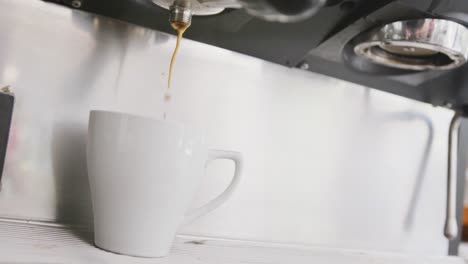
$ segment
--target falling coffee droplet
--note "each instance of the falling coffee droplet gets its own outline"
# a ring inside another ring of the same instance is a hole
[[[166,92],[164,96],[164,100],[166,103],[171,101],[171,97],[172,98],[170,93],[168,92]]]

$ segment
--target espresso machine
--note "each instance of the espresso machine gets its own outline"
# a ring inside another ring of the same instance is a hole
[[[188,1],[156,0],[152,1],[138,0],[45,0],[73,8],[103,15],[146,27],[174,33],[167,20],[194,20],[195,26],[185,34],[187,38],[213,45],[283,65],[320,73],[424,102],[461,111],[466,101],[463,75],[464,65],[468,56],[463,44],[467,37],[466,28],[468,5],[463,1],[434,1],[428,0],[412,1],[398,0],[360,1],[330,0],[297,0],[293,1],[259,0],[198,0]],[[450,89],[437,88],[439,84],[448,82],[452,84]]]
[[[168,36],[175,33],[170,23],[192,24],[184,35],[192,51],[204,50],[194,58],[208,57],[210,63],[216,58],[228,65],[227,57],[244,62],[244,67],[260,75],[266,67],[264,93],[278,92],[277,86],[282,85],[290,93],[278,93],[280,98],[294,97],[295,79],[308,80],[310,74],[320,74],[356,85],[361,85],[386,94],[453,113],[443,130],[446,134],[436,130],[426,116],[396,114],[398,122],[417,120],[427,122],[429,142],[442,133],[444,154],[436,157],[443,159],[444,171],[443,200],[445,211],[437,234],[426,240],[447,241],[450,255],[455,255],[460,242],[464,179],[462,169],[465,165],[465,157],[460,157],[462,150],[463,121],[468,114],[468,27],[468,2],[461,0],[171,0],[36,0],[32,7],[24,0],[19,4],[7,0],[3,10],[20,13],[19,18],[27,17],[39,10],[38,17],[44,22],[37,27],[48,33],[49,38],[62,30],[69,47],[57,46],[60,52],[72,53],[79,67],[62,71],[56,64],[68,68],[69,62],[60,63],[53,50],[46,50],[44,57],[40,54],[34,59],[47,66],[47,59],[56,60],[53,65],[67,78],[59,84],[53,83],[44,102],[33,100],[37,93],[32,89],[14,96],[15,85],[0,92],[0,109],[8,112],[0,117],[0,168],[12,151],[7,146],[13,130],[24,131],[32,124],[42,125],[41,135],[33,135],[24,140],[13,138],[30,159],[16,167],[14,163],[22,158],[13,151],[11,175],[25,170],[27,175],[36,175],[31,172],[35,159],[52,165],[35,165],[46,172],[68,175],[54,178],[56,186],[66,185],[63,177],[73,182],[80,173],[81,163],[77,162],[84,155],[82,139],[84,109],[93,103],[102,104],[114,100],[125,106],[133,97],[138,92],[119,95],[121,75],[127,85],[139,82],[137,74],[154,77],[149,69],[153,67],[160,71],[159,64],[139,63],[148,57],[161,58],[152,45],[164,50],[171,40]],[[78,183],[70,188],[56,188],[57,197],[69,199],[79,209],[72,211],[65,201],[57,219],[81,210],[81,190]],[[53,209],[41,214],[31,206],[25,214],[18,205],[8,210],[7,215],[55,222]],[[43,39],[21,19],[7,17],[8,21],[20,21],[19,34],[31,35],[31,42]],[[4,59],[3,63],[21,73],[31,71],[25,61]],[[10,179],[7,197],[14,197],[15,191],[27,197],[21,178],[18,183]],[[330,126],[329,120],[340,116],[332,112],[349,100],[345,98],[327,109],[327,103],[315,102],[335,115],[319,121]],[[265,115],[276,122],[295,119],[282,117],[274,108],[259,104],[257,111],[263,113],[263,106],[280,117]],[[17,40],[14,30],[7,35],[13,44],[9,46],[0,44],[0,56],[13,49]],[[205,240],[184,238],[182,247],[203,247]],[[342,215],[334,211],[333,199],[329,200],[331,210],[311,201],[315,206],[339,219]],[[269,82],[268,78],[274,79],[275,72],[293,76],[285,83]],[[42,143],[52,145],[53,158],[35,152],[36,148],[45,148]],[[265,133],[282,127],[259,122],[257,130]],[[94,88],[76,94],[65,89],[69,86]],[[47,73],[35,76],[42,87],[48,86]],[[348,230],[338,230],[330,245],[340,245],[340,232],[347,234]],[[359,197],[362,207],[376,208],[367,198]],[[329,172],[327,166],[310,168],[299,164],[298,168]],[[288,145],[272,135],[273,142],[287,151]],[[149,94],[141,105],[153,105],[151,90],[145,90]],[[104,86],[112,82],[116,87],[95,91],[97,84]],[[47,196],[42,204],[53,202],[54,206],[63,203]],[[258,140],[257,144],[266,149],[274,143]],[[244,85],[242,72],[236,78],[236,85]],[[380,130],[374,121],[370,121],[369,131]],[[336,160],[359,159],[351,154]],[[72,149],[70,156],[62,155],[62,149]],[[378,195],[374,189],[363,184],[365,190]],[[256,82],[255,76],[248,76],[245,82]],[[22,102],[13,112],[13,101]],[[187,64],[184,69],[193,69],[195,64]],[[64,105],[70,105],[70,110],[59,110]],[[306,110],[307,103],[296,96]],[[62,167],[56,160],[72,165]],[[354,129],[353,123],[346,120],[345,124]],[[350,142],[357,136],[349,132]],[[336,233],[332,229],[325,241]],[[156,75],[160,78],[167,77],[164,72]],[[375,231],[386,228],[371,226]],[[37,47],[33,47],[30,53],[35,54]],[[358,96],[351,94],[349,102]],[[38,117],[38,112],[43,112],[45,117]],[[72,140],[66,138],[71,130]],[[234,121],[243,119],[230,116]],[[325,190],[323,195],[333,196]],[[297,174],[307,174],[294,169]],[[115,64],[115,57],[122,60]],[[62,25],[56,21],[67,21]],[[441,142],[435,146],[440,150]],[[124,61],[135,59],[130,63]]]
[[[186,33],[188,38],[260,58],[287,66],[328,75],[413,99],[452,109],[458,113],[452,122],[450,131],[448,163],[456,166],[456,147],[460,118],[464,117],[468,102],[465,73],[468,69],[464,66],[468,59],[468,30],[464,24],[468,23],[468,4],[463,1],[414,1],[406,0],[390,1],[296,0],[292,1],[270,0],[159,0],[146,1],[122,0],[117,1],[95,0],[53,0],[70,7],[101,14],[147,27],[170,32],[168,20],[174,22],[192,23],[192,17],[196,25]],[[446,236],[452,239],[459,232],[456,218],[456,185],[454,167],[450,166],[448,177]],[[450,88],[443,88],[448,81]],[[209,33],[216,31],[216,35]]]

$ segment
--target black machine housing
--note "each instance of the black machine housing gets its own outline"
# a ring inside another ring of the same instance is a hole
[[[0,179],[1,181],[4,165],[5,159],[8,143],[9,136],[12,117],[13,111],[14,100],[14,96],[10,93],[0,91]]]
[[[441,18],[454,21],[468,26],[468,0],[328,0],[324,7],[314,16],[302,22],[285,24],[268,22],[251,16],[241,9],[226,10],[218,15],[202,17],[194,17],[191,29],[185,33],[187,38],[245,54],[290,67],[298,67],[302,69],[323,74],[438,106],[442,106],[465,112],[468,107],[468,65],[456,69],[444,71],[421,72],[398,70],[364,64],[362,59],[355,56],[352,49],[353,41],[366,31],[391,22],[402,20],[422,18]],[[79,9],[165,32],[174,33],[168,22],[168,11],[155,5],[149,0],[79,0],[79,6],[71,0],[43,0]]]

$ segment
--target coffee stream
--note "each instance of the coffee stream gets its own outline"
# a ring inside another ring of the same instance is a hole
[[[187,30],[190,25],[190,24],[182,22],[172,22],[171,25],[177,32],[177,39],[176,46],[173,53],[170,64],[169,72],[168,77],[168,86],[166,92],[164,96],[164,108],[163,119],[166,119],[167,115],[167,106],[168,104],[171,100],[171,96],[170,92],[172,76],[174,64],[180,45],[184,32]]]

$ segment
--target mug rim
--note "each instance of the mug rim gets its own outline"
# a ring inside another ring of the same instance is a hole
[[[171,125],[179,127],[183,129],[185,126],[181,123],[175,121],[165,120],[164,120],[149,116],[141,115],[133,113],[119,111],[109,110],[94,109],[89,111],[89,117],[101,114],[107,114],[119,116],[125,116],[136,119],[139,119],[155,123],[161,123],[165,125]]]

